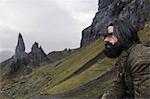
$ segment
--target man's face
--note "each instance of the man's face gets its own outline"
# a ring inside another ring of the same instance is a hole
[[[123,48],[119,41],[117,35],[116,37],[117,33],[116,35],[115,30],[113,26],[109,26],[107,29],[107,35],[104,36],[105,47],[104,52],[107,57],[112,58],[116,58],[117,57],[122,53],[123,49]]]
[[[114,27],[113,26],[109,26],[107,29],[108,34],[107,35],[104,40],[106,44],[108,42],[112,44],[113,46],[117,41],[118,43],[118,39],[114,33]]]

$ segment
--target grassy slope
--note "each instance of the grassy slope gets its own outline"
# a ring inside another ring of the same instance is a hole
[[[74,52],[78,50],[79,49],[71,49],[73,50],[69,49],[65,49],[62,51],[55,51],[51,52],[48,54],[48,58],[54,62],[55,62],[69,56],[70,55],[74,53]]]
[[[101,95],[104,89],[105,91],[109,86],[111,82],[112,82],[114,78],[112,77],[107,81],[97,81],[94,83],[88,83],[91,82],[99,78],[101,78],[99,77],[103,75],[108,71],[110,71],[113,67],[115,63],[115,60],[110,59],[106,58],[102,60],[99,60],[98,62],[91,66],[92,67],[86,70],[80,74],[75,76],[60,84],[49,90],[48,89],[48,93],[52,94],[56,94],[65,93],[67,94],[67,92],[74,91],[74,92],[70,94],[72,94],[71,99],[74,95],[75,98],[80,97],[82,98],[88,95],[88,97],[95,97],[97,94],[98,93]],[[82,86],[83,86],[86,85],[83,89]],[[92,96],[93,95],[95,96]]]
[[[48,89],[48,93],[54,94],[59,93],[63,93],[63,92],[71,90],[77,87],[82,86],[82,85],[87,83],[88,82],[98,78],[99,76],[103,74],[107,71],[111,69],[114,65],[114,61],[113,61],[109,59],[106,58],[102,60],[99,60],[99,62],[95,64],[90,68],[86,70],[80,74],[75,76],[72,78],[71,78],[64,82],[56,86],[49,90]],[[108,62],[104,61],[107,60],[108,60]]]
[[[93,58],[99,53],[102,51],[102,45],[104,44],[100,43],[101,41],[102,40],[98,40],[98,41],[92,44],[85,48],[81,49],[76,53],[73,55],[72,55],[69,57],[62,63],[56,67],[53,77],[53,79],[52,86],[53,84],[55,85],[60,82],[60,81],[64,79],[76,71],[86,63]]]
[[[53,80],[52,81],[50,85],[51,86],[44,86],[46,87],[40,90],[43,91],[47,93],[48,91],[49,93],[49,89],[53,88],[58,85],[66,78],[71,75],[76,71],[79,69],[86,63],[90,60],[94,58],[97,54],[101,52],[103,47],[103,43],[101,43],[102,40],[100,39],[90,45],[86,47],[81,49],[72,55],[71,55],[65,59],[62,63],[58,65],[52,70],[53,69],[49,70],[49,72]]]
[[[18,83],[12,84],[8,84],[8,82],[4,83],[6,84],[1,84],[0,88],[1,87],[3,86],[8,88],[10,88],[14,91],[18,91],[18,96],[22,97],[26,96],[24,97],[32,96],[32,94],[43,91],[43,90],[48,88],[49,89],[57,85],[57,84],[76,71],[80,68],[86,63],[93,58],[99,53],[103,50],[102,49],[103,43],[102,45],[101,40],[99,40],[97,41],[85,48],[80,49],[80,50],[75,53],[64,59],[63,59],[64,61],[60,64],[56,66],[55,67],[56,63],[45,66],[40,67],[32,71],[34,72],[29,75],[24,76],[24,77],[22,80],[21,77],[23,75],[18,75],[18,77],[13,79],[18,80]],[[49,83],[46,78],[48,77],[49,75],[52,79],[50,86],[47,87],[48,82]],[[30,89],[24,90],[26,89],[25,86],[31,85],[29,84],[35,85],[35,87],[29,90]],[[23,81],[25,81],[24,85],[19,83]],[[27,92],[27,90],[29,94],[26,95],[25,92]],[[8,96],[7,94],[4,95]],[[20,90],[21,89],[23,90]]]

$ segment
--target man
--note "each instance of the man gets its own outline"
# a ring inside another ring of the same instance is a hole
[[[115,80],[112,86],[108,91],[103,94],[102,99],[136,99],[138,98],[150,99],[150,47],[145,46],[140,43],[136,30],[134,29],[132,25],[122,20],[115,20],[107,26],[107,31],[104,35],[105,47],[104,51],[105,55],[109,58],[117,58],[118,56],[118,60],[116,64],[116,65],[118,68],[118,72],[116,82]]]

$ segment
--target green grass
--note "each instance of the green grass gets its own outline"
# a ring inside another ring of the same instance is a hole
[[[102,40],[100,39],[98,40],[92,44],[85,48],[83,48],[79,50],[75,53],[71,55],[70,56],[65,58],[62,63],[56,66],[55,66],[56,64],[55,63],[51,65],[49,65],[35,69],[35,70],[31,75],[30,73],[31,78],[27,77],[30,82],[32,81],[35,82],[38,80],[39,81],[44,81],[42,80],[48,76],[46,75],[50,75],[52,77],[52,81],[50,85],[51,86],[46,86],[46,84],[42,86],[42,87],[35,91],[37,92],[34,93],[44,92],[42,91],[47,92],[48,89],[52,88],[58,84],[58,83],[62,81],[67,77],[76,71],[86,63],[93,58],[100,52],[101,52],[103,47],[103,43],[101,43]],[[32,96],[32,94],[31,94],[26,97],[31,96]]]
[[[91,81],[97,78],[101,75],[105,73],[107,71],[111,69],[114,65],[115,61],[113,60],[111,60],[106,58],[102,60],[99,60],[99,62],[95,64],[90,68],[86,70],[82,73],[78,75],[77,75],[74,77],[60,84],[49,90],[48,89],[48,93],[52,94],[56,94],[61,93],[72,90],[73,89],[83,85],[90,81]]]
[[[149,25],[142,30],[138,32],[138,36],[140,37],[140,42],[141,40],[143,44],[146,44],[149,40],[150,42],[150,22]]]
[[[48,58],[52,61],[55,62],[64,58],[70,55],[76,51],[74,51],[65,49],[62,51],[55,51],[51,52],[48,54]]]
[[[4,76],[8,75],[8,74],[10,71],[10,66],[11,62],[8,63],[3,67],[0,68],[0,82],[4,77]]]
[[[94,58],[97,54],[101,52],[103,47],[103,43],[101,43],[102,40],[101,39],[97,41],[85,48],[80,49],[80,50],[73,55],[69,56],[64,62],[56,67],[53,77],[53,81],[52,84],[54,85],[58,83],[70,75],[76,71],[86,63],[90,60]]]
[[[44,66],[38,67],[40,68],[35,68],[31,74],[24,76],[24,80],[20,79],[21,75],[19,73],[18,77],[14,78],[16,80],[20,81],[24,81],[26,82],[22,85],[21,85],[18,83],[10,85],[9,84],[3,84],[2,86],[6,86],[7,87],[9,85],[10,87],[14,86],[16,86],[12,89],[18,91],[19,94],[18,97],[25,97],[32,96],[32,95],[40,92],[48,88],[52,88],[53,87],[77,70],[90,60],[95,57],[98,53],[102,51],[103,46],[102,41],[100,38],[99,40],[98,40],[90,45],[77,51],[77,52],[64,59],[63,58],[63,62],[57,66],[54,65],[56,65],[55,63],[50,65]],[[29,84],[32,83],[34,85],[36,85],[36,88],[31,89],[29,94],[25,95],[23,94],[25,90],[24,91],[23,87]],[[52,77],[52,81],[50,86],[47,86],[48,81],[45,79],[49,76]],[[23,90],[20,90],[21,89]]]

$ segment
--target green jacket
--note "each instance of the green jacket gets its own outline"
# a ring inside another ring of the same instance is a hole
[[[119,70],[116,81],[115,80],[111,88],[103,95],[102,99],[119,99],[123,98],[128,99],[135,98],[135,99],[139,98],[150,99],[150,47],[147,47],[141,44],[137,44],[133,43],[128,49],[123,51],[121,55],[120,55],[116,64],[117,68],[118,66],[118,72]],[[124,98],[127,97],[129,98]]]

